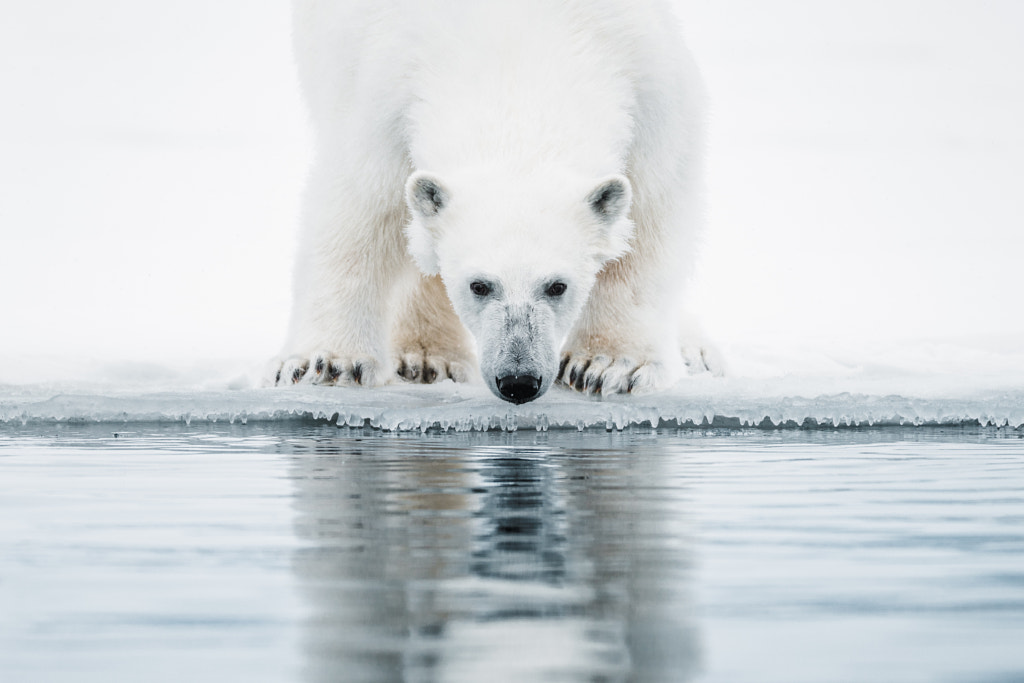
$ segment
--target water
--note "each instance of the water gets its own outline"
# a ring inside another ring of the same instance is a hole
[[[2,681],[747,681],[954,681],[968,683],[1024,682],[1024,433],[1012,430],[669,431],[394,434],[304,423],[236,425],[95,425],[4,426],[0,433],[0,677]]]

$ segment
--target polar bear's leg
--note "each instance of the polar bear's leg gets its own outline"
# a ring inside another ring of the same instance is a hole
[[[559,378],[561,382],[583,392],[605,394],[648,391],[670,387],[683,376],[713,369],[702,361],[705,355],[700,348],[682,350],[682,341],[691,342],[696,338],[690,331],[680,334],[681,303],[679,293],[691,270],[700,210],[691,199],[682,178],[671,191],[662,185],[662,178],[671,178],[673,169],[669,167],[648,175],[636,174],[630,179],[635,189],[632,216],[636,227],[633,250],[618,261],[610,263],[599,275],[586,307],[563,348]]]
[[[392,332],[393,362],[400,377],[409,382],[430,383],[450,378],[456,381],[467,381],[477,366],[470,337],[455,313],[440,276],[424,276],[417,271],[409,275],[404,291],[398,293],[402,300],[396,301],[397,314]]]
[[[692,273],[703,215],[702,189],[704,100],[702,86],[691,59],[685,54],[674,54],[663,63],[674,70],[651,74],[651,82],[661,85],[639,92],[633,126],[644,134],[635,136],[626,166],[633,192],[630,216],[635,226],[631,251],[601,271],[582,314],[563,347],[560,381],[578,390],[593,393],[637,392],[669,387],[685,374],[715,370],[712,354],[705,349],[698,329],[679,329],[683,307],[680,293]]]
[[[676,342],[675,313],[662,304],[652,289],[661,290],[640,264],[636,254],[631,254],[612,264],[601,273],[584,310],[563,350],[559,378],[564,383],[582,392],[609,394],[662,388],[673,384],[683,373],[683,360]]]
[[[388,348],[388,305],[394,280],[408,264],[402,231],[407,216],[402,191],[406,169],[400,164],[385,164],[380,157],[369,160],[340,154],[328,155],[312,169],[304,200],[303,229],[294,278],[294,302],[289,338],[281,364],[268,380],[272,383],[355,384],[370,386],[382,384],[391,377]]]

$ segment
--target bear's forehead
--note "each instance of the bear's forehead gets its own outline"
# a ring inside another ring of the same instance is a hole
[[[540,243],[534,238],[524,240],[506,235],[494,240],[487,240],[472,247],[466,247],[457,244],[452,245],[446,261],[447,270],[458,273],[461,278],[484,277],[517,287],[532,288],[539,282],[553,278],[573,278],[588,265],[582,259],[583,250],[559,249]]]
[[[540,164],[527,168],[513,164],[494,163],[435,172],[453,189],[456,200],[469,206],[489,209],[522,210],[530,212],[560,210],[577,205],[596,181],[590,174],[550,164]]]
[[[470,226],[459,235],[453,235],[448,245],[456,260],[493,263],[495,268],[516,269],[526,271],[543,270],[553,266],[563,267],[585,258],[588,249],[581,231],[569,222],[562,223],[534,222],[527,220],[481,222]]]

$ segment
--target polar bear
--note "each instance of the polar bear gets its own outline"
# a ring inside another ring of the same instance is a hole
[[[702,84],[665,1],[652,0],[294,0],[295,58],[315,134],[315,153],[306,188],[290,333],[282,356],[270,366],[269,382],[376,386],[397,379],[419,382],[480,377],[496,396],[518,404],[541,397],[556,380],[588,395],[637,392],[672,386],[684,373],[710,369],[708,355],[697,345],[681,350],[678,293],[691,272],[701,215],[700,196],[704,99]]]

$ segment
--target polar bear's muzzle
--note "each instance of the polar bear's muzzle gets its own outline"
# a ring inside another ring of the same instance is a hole
[[[517,404],[522,404],[540,397],[550,386],[556,367],[553,335],[549,334],[550,324],[534,307],[509,305],[483,340],[481,358],[481,371],[493,393],[504,400]]]

